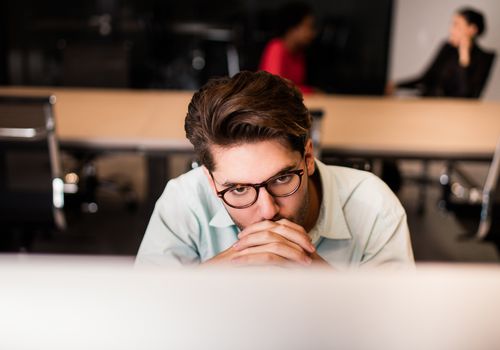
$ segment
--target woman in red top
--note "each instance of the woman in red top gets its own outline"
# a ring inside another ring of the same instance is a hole
[[[314,91],[314,88],[306,85],[306,68],[304,50],[311,43],[315,36],[314,19],[311,8],[308,5],[300,3],[291,3],[286,5],[279,13],[281,27],[279,32],[280,36],[269,41],[264,50],[259,67],[260,70],[264,70],[290,80],[298,86],[303,93],[309,93]]]

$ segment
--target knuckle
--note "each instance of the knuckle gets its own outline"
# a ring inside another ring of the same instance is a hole
[[[244,237],[239,240],[238,245],[243,246],[248,246],[250,242],[251,243],[254,238],[253,235],[249,235]]]
[[[272,258],[270,253],[264,253],[262,256],[262,260],[265,262],[270,262]]]
[[[274,237],[274,233],[270,231],[265,231],[264,235],[264,239],[269,240],[273,239]]]
[[[265,262],[266,262],[270,263],[275,261],[277,260],[277,256],[273,254],[269,253],[265,254]]]
[[[241,255],[237,256],[237,261],[238,263],[243,264],[248,263],[248,256],[244,255]]]
[[[270,243],[269,246],[271,250],[271,251],[275,252],[279,252],[281,249],[281,245],[283,244],[276,242],[272,242],[274,243]]]
[[[301,236],[297,242],[297,244],[305,248],[309,246],[311,243],[311,239],[310,241],[309,236]]]

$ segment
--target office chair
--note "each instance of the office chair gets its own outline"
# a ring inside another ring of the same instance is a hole
[[[120,176],[104,177],[99,174],[97,165],[98,159],[106,152],[98,151],[92,151],[76,148],[78,149],[65,149],[65,169],[69,172],[65,177],[71,176],[73,186],[72,191],[66,191],[65,196],[67,207],[75,209],[85,213],[96,213],[99,209],[99,196],[102,194],[110,194],[118,197],[123,200],[126,209],[132,212],[138,208],[138,197],[130,180]]]
[[[53,106],[56,100],[54,96],[42,97],[0,96],[0,225],[1,239],[6,239],[4,235],[10,235],[14,232],[28,233],[43,230],[57,229],[63,231],[66,227],[66,221],[64,213],[64,183],[62,177],[58,143],[55,133],[55,121],[53,113]]]
[[[500,140],[499,138],[487,176],[485,183],[482,189],[477,186],[470,186],[471,181],[463,170],[456,167],[452,168],[456,176],[452,179],[450,175],[444,179],[443,184],[443,203],[448,210],[454,213],[457,218],[468,230],[469,236],[481,240],[487,239],[494,240],[499,246],[500,242]],[[467,182],[469,186],[461,184]]]
[[[170,24],[166,27],[162,24],[151,22],[150,28],[152,37],[158,37],[159,41],[153,44],[156,46],[163,45],[157,48],[155,57],[151,57],[157,75],[153,79],[164,88],[177,89],[197,89],[211,77],[227,75],[232,76],[240,71],[239,53],[237,48],[239,32],[237,27],[229,26],[223,26],[203,21],[178,21]],[[162,81],[157,80],[160,76]],[[161,31],[157,29],[164,27]]]

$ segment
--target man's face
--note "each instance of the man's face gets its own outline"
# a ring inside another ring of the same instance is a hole
[[[215,168],[211,176],[206,172],[214,191],[221,191],[227,188],[232,184],[256,184],[261,183],[286,170],[293,170],[304,169],[304,174],[299,189],[293,194],[287,197],[274,197],[264,188],[259,188],[258,200],[248,208],[236,209],[224,204],[230,215],[239,228],[243,229],[249,225],[265,220],[277,220],[285,218],[303,226],[307,218],[309,207],[308,178],[314,173],[314,161],[311,142],[308,141],[304,157],[297,151],[275,140],[247,143],[230,147],[211,146],[211,152],[214,160]]]

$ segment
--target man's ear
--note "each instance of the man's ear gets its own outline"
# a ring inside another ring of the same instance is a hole
[[[201,166],[204,173],[207,178],[210,185],[210,186],[216,195],[217,194],[217,190],[215,186],[214,180],[207,168],[203,165]]]
[[[314,154],[313,147],[313,146],[311,138],[310,138],[306,141],[305,148],[304,157],[309,177],[310,176],[315,172]]]

